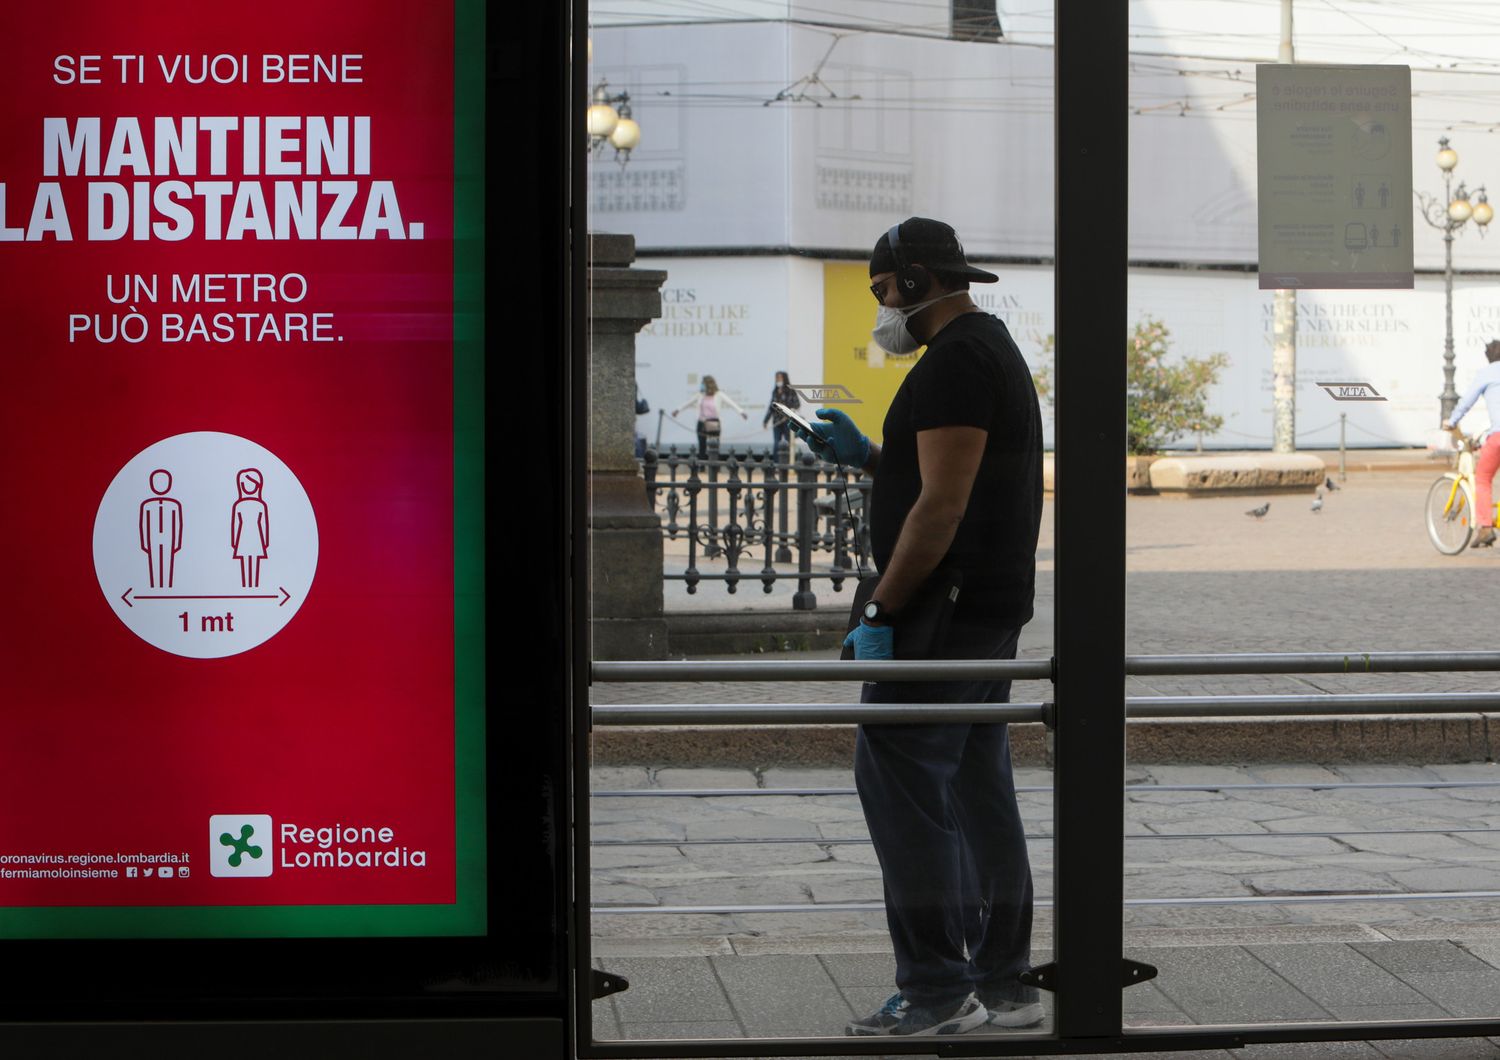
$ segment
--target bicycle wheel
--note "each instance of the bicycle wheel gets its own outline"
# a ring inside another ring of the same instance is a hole
[[[1457,555],[1466,548],[1473,534],[1474,504],[1467,486],[1457,474],[1448,473],[1435,480],[1429,489],[1426,502],[1426,525],[1429,536],[1436,549],[1446,555]]]

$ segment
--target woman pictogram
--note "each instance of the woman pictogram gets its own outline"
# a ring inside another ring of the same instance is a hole
[[[263,475],[258,469],[243,469],[236,474],[240,498],[232,506],[231,521],[231,543],[234,557],[240,561],[242,583],[244,587],[259,587],[261,559],[266,558],[269,542],[269,520],[267,506],[261,498]]]

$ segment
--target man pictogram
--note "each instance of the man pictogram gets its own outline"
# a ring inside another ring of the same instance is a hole
[[[151,588],[169,588],[173,586],[175,556],[182,546],[183,528],[183,516],[181,502],[166,496],[172,486],[172,475],[164,469],[157,469],[150,474],[149,483],[154,496],[143,501],[140,506],[138,523],[140,547],[148,556],[150,583]]]

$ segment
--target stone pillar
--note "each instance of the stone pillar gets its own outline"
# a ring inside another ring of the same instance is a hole
[[[666,626],[663,614],[663,550],[660,519],[649,504],[634,452],[635,422],[635,337],[641,328],[661,314],[660,288],[667,276],[665,271],[630,268],[635,256],[634,236],[598,234],[590,236],[589,302],[590,350],[590,425],[589,448],[591,553],[590,557],[593,657],[597,659],[660,659],[666,656]]]

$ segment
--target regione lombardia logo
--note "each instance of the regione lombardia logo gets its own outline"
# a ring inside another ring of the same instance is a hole
[[[273,843],[273,825],[269,815],[212,815],[210,819],[210,873],[216,877],[266,877],[272,875],[274,858]]]

